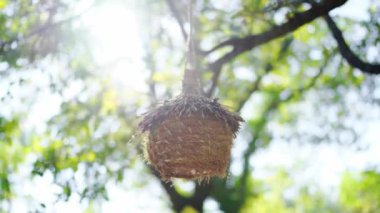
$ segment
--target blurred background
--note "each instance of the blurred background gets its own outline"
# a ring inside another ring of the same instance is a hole
[[[0,0],[0,212],[242,212],[366,212],[380,212],[380,75],[380,22],[380,2],[376,0],[200,0],[194,1],[194,36],[198,64],[205,95],[217,98],[232,111],[239,112],[246,121],[234,142],[227,179],[213,179],[206,184],[178,179],[168,183],[161,181],[147,165],[142,155],[144,139],[136,127],[143,113],[180,93],[186,55],[186,42],[189,32],[188,11],[190,0]]]

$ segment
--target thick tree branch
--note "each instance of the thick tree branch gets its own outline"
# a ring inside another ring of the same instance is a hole
[[[173,206],[172,207],[175,211],[176,212],[181,212],[183,208],[187,205],[188,205],[188,198],[186,198],[180,195],[175,189],[172,184],[172,182],[168,182],[161,180],[161,179],[158,173],[154,168],[149,166],[149,167],[151,171],[160,182],[161,185],[164,189],[168,195],[171,202]]]
[[[181,212],[186,205],[187,205],[188,201],[187,201],[188,199],[183,197],[180,195],[178,193],[172,185],[172,183],[170,183],[161,181],[160,180],[161,184],[169,196],[171,202],[173,206],[173,209],[177,212]]]
[[[151,171],[160,182],[161,185],[168,195],[171,202],[172,203],[172,207],[175,212],[182,212],[182,211],[186,206],[190,206],[197,210],[199,212],[203,212],[203,206],[205,199],[209,196],[212,186],[212,182],[204,183],[196,183],[196,186],[195,191],[192,197],[185,197],[179,194],[176,190],[171,181],[162,181],[159,175],[156,170],[152,167],[149,166],[149,167]]]
[[[241,54],[265,43],[269,42],[273,40],[281,37],[291,32],[321,16],[328,14],[328,12],[344,4],[348,0],[326,0],[321,3],[313,5],[310,9],[304,12],[296,14],[285,23],[281,25],[277,25],[273,27],[269,30],[265,32],[258,34],[252,35],[242,38],[233,38],[223,42],[213,48],[209,51],[206,52],[209,53],[216,51],[216,50],[226,46],[232,46],[233,49],[209,65],[209,69],[214,73],[212,80],[212,84],[210,88],[207,93],[208,96],[211,96],[217,85],[220,73],[223,65],[236,57]]]
[[[324,18],[327,23],[330,30],[338,45],[338,48],[341,54],[346,60],[350,65],[361,70],[362,72],[370,74],[380,74],[380,64],[372,64],[362,61],[359,57],[355,55],[348,45],[344,39],[342,32],[337,26],[335,22],[333,20],[329,15],[325,15]]]
[[[205,199],[208,197],[211,191],[212,187],[212,182],[207,182],[209,183],[197,183],[196,186],[194,195],[190,198],[190,205],[199,212],[203,212],[203,207]]]
[[[332,10],[344,4],[348,0],[326,0],[319,4],[315,4],[308,10],[304,12],[296,14],[285,23],[280,25],[276,25],[269,30],[260,34],[250,35],[246,37],[242,38],[233,38],[225,41],[219,44],[210,50],[205,53],[210,53],[222,47],[227,46],[232,46],[237,50],[237,54],[251,49],[262,44],[283,36],[288,33],[294,31],[305,24],[306,24],[321,16],[328,14]]]

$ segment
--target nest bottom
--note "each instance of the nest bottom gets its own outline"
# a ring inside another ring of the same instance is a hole
[[[230,157],[230,153],[233,136],[231,131],[225,123],[219,119],[197,115],[193,115],[190,117],[169,117],[153,130],[150,131],[149,138],[146,149],[147,159],[159,173],[162,179],[169,179],[174,177],[179,178],[203,180],[208,179],[213,176],[225,177],[226,172]]]

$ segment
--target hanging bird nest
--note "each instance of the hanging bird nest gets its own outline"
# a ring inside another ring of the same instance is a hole
[[[139,126],[142,132],[149,132],[149,135],[145,150],[145,158],[159,174],[163,180],[169,180],[172,178],[180,178],[201,180],[206,180],[214,176],[225,177],[230,157],[230,152],[233,138],[235,137],[240,125],[243,120],[240,116],[229,111],[218,103],[217,99],[211,99],[203,96],[199,77],[197,72],[192,68],[196,67],[195,49],[192,37],[192,21],[191,12],[194,1],[190,1],[189,14],[190,31],[188,38],[189,51],[188,52],[188,58],[189,68],[185,70],[185,73],[182,86],[182,94],[173,100],[165,102],[157,108],[145,114],[145,115]]]
[[[202,180],[208,179],[213,176],[225,177],[230,157],[230,152],[233,138],[235,137],[240,125],[243,120],[239,115],[230,112],[214,99],[207,98],[194,91],[191,82],[197,82],[189,80],[187,84],[184,81],[184,93],[173,100],[166,102],[154,110],[147,113],[139,125],[140,129],[144,132],[148,131],[149,135],[146,147],[145,157],[152,166],[160,175],[162,179],[167,180],[174,177],[179,178]]]

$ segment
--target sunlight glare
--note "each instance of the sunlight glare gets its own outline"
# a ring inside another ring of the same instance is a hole
[[[127,8],[125,4],[118,4],[110,2],[106,5],[102,5],[94,9],[83,17],[83,21],[89,29],[92,40],[93,48],[96,64],[102,69],[101,72],[105,72],[106,76],[110,76],[114,83],[118,86],[122,86],[122,88],[139,92],[143,92],[146,91],[145,84],[145,77],[143,73],[143,68],[142,55],[143,57],[142,43],[138,22],[136,16],[131,8]]]

